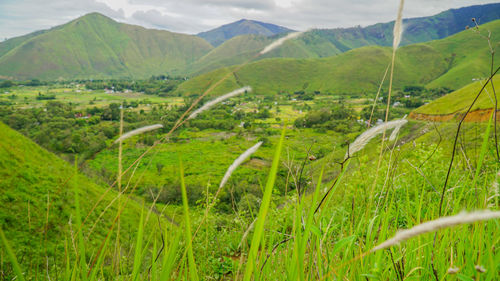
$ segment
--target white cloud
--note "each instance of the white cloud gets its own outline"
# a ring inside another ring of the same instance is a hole
[[[100,12],[119,21],[178,32],[189,33],[196,33],[244,18],[279,24],[297,30],[305,30],[309,28],[322,28],[345,27],[360,25],[364,26],[380,22],[385,22],[394,20],[399,0],[234,0],[77,0],[0,0],[0,38],[19,36],[37,30],[49,28],[66,22],[89,12]],[[429,16],[451,8],[457,8],[471,5],[498,2],[493,0],[418,0],[405,3],[404,17]]]

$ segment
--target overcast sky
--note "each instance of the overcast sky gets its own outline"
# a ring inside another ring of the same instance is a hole
[[[394,20],[399,0],[0,0],[0,41],[5,39],[26,34],[30,32],[59,25],[90,12],[100,12],[118,21],[140,25],[147,27],[192,34],[211,29],[243,18],[258,20],[281,25],[298,30],[305,30],[309,28],[319,28],[348,27],[358,25],[364,26],[380,22],[385,22]],[[429,16],[451,8],[456,8],[478,4],[493,3],[499,1],[477,0],[406,0],[404,12],[404,18],[412,17]]]

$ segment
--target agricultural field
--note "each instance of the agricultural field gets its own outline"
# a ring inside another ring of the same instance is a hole
[[[49,86],[19,86],[6,89],[0,93],[0,104],[17,108],[26,109],[30,108],[43,107],[47,101],[58,101],[64,103],[73,105],[75,109],[82,110],[93,107],[103,108],[112,103],[120,103],[124,102],[138,104],[137,110],[143,109],[147,110],[153,105],[164,104],[179,105],[183,103],[183,99],[178,97],[170,97],[170,98],[148,95],[138,92],[127,91],[125,92],[116,92],[111,89],[109,91],[103,90],[91,90],[80,84],[58,84]]]

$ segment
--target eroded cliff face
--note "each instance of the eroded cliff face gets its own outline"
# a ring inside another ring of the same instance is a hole
[[[454,119],[459,119],[463,116],[463,112],[441,115],[435,115],[418,113],[412,112],[409,116],[410,119],[417,120],[428,121],[439,122],[443,122],[448,121]],[[469,112],[466,117],[464,121],[469,122],[483,122],[488,121],[494,109],[480,109],[482,110],[477,110]],[[497,121],[500,121],[500,113],[497,111]]]

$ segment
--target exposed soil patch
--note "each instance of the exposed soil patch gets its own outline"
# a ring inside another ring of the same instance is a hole
[[[443,122],[455,119],[458,120],[463,117],[464,113],[463,112],[443,115],[435,115],[418,113],[412,112],[409,116],[410,119],[426,121]],[[467,115],[464,121],[469,122],[483,122],[488,121],[494,109],[479,109],[481,110],[470,111]],[[500,121],[500,114],[497,114],[497,121]]]

